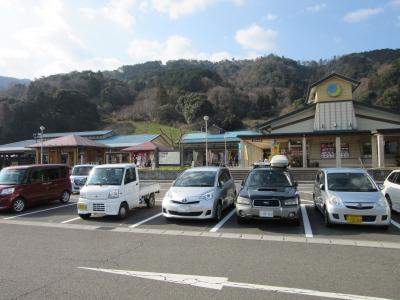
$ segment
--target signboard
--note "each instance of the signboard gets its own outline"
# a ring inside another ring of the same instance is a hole
[[[322,143],[320,144],[321,150],[321,159],[334,159],[336,156],[336,150],[335,143]],[[347,143],[341,143],[341,158],[348,158],[350,157],[349,148],[349,144]]]
[[[159,152],[159,164],[162,165],[179,165],[180,163],[180,152]]]

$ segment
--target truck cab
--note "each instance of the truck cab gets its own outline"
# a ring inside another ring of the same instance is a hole
[[[118,216],[118,218],[123,219],[127,217],[131,209],[142,206],[146,206],[150,208],[155,205],[155,193],[159,193],[160,188],[159,184],[139,184],[139,176],[138,171],[134,164],[107,164],[94,167],[89,176],[85,184],[82,188],[77,206],[79,216],[84,219],[88,218],[93,214],[101,214]]]

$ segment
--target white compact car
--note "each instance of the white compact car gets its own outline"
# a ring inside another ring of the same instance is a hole
[[[383,194],[386,198],[392,210],[396,211],[400,214],[400,168],[399,170],[395,170],[391,172],[384,182],[382,192]]]

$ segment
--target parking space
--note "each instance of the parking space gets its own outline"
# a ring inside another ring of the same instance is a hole
[[[400,243],[400,214],[393,212],[392,223],[388,230],[371,226],[337,225],[329,228],[324,225],[322,215],[313,208],[312,201],[312,185],[308,184],[299,185],[302,207],[302,218],[299,226],[286,221],[274,220],[253,220],[244,224],[237,224],[235,211],[231,209],[224,210],[223,220],[218,223],[212,220],[195,220],[177,219],[167,220],[161,214],[161,201],[171,183],[163,181],[160,192],[156,197],[156,205],[152,208],[143,207],[132,210],[126,220],[120,220],[113,216],[95,215],[86,221],[78,217],[76,209],[77,195],[72,195],[70,203],[62,204],[57,201],[47,204],[27,209],[23,214],[16,215],[9,212],[0,212],[0,219],[53,223],[80,225],[91,225],[101,228],[115,228],[119,227],[149,229],[182,232],[214,232],[226,234],[260,235],[277,236],[297,236],[301,237],[373,241]],[[236,183],[238,190],[240,183]]]

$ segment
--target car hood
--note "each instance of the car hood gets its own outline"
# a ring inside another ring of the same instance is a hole
[[[14,187],[14,185],[1,185],[0,183],[0,191],[7,188],[12,187]]]
[[[377,203],[382,196],[382,194],[380,191],[372,192],[353,192],[333,191],[329,191],[329,195],[331,196],[335,196],[340,199],[344,202],[349,203]]]
[[[252,199],[262,197],[288,198],[294,197],[298,194],[296,189],[292,187],[285,187],[269,188],[259,187],[261,188],[255,187],[244,187],[240,193],[241,197],[242,196],[248,197]]]
[[[199,197],[206,193],[213,191],[215,191],[215,187],[171,187],[168,192],[169,196],[170,199],[177,200],[179,201],[185,198],[185,199],[189,200],[194,199],[198,200]]]
[[[119,191],[119,186],[105,185],[99,186],[101,185],[90,185],[88,186],[84,186],[81,191],[81,194],[85,194],[86,199],[93,200],[104,200],[108,199],[109,194],[111,190],[118,189]]]

